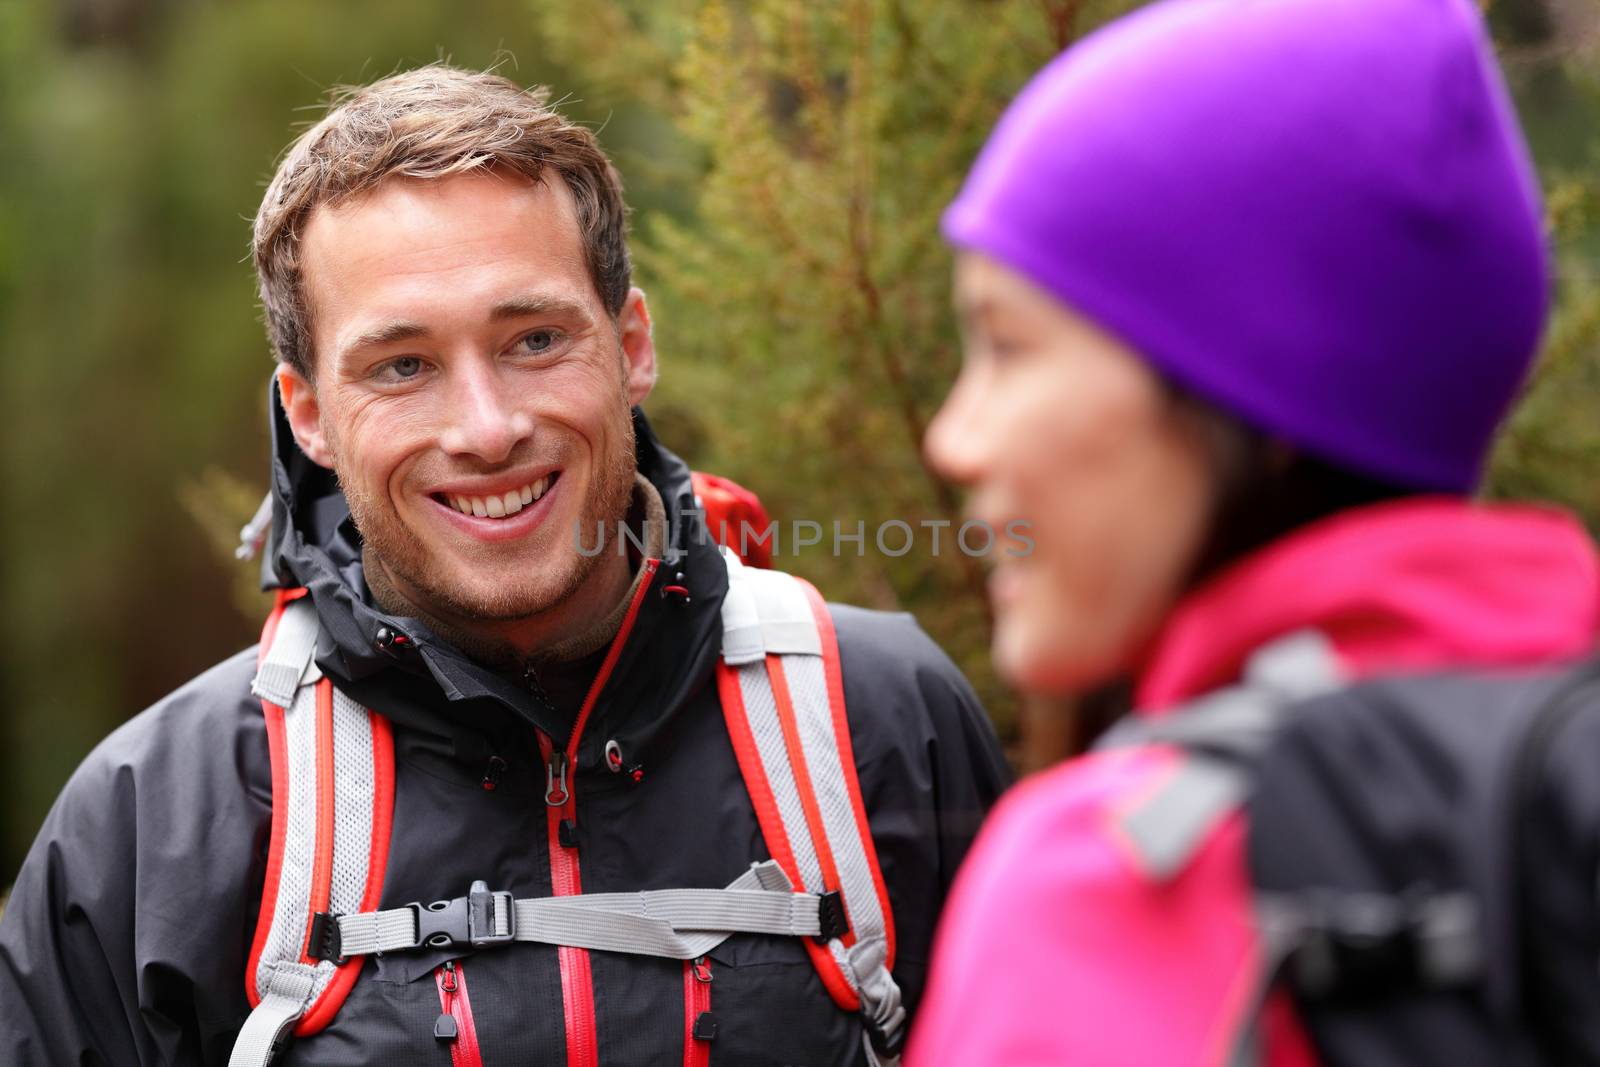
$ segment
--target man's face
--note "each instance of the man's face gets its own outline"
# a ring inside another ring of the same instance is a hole
[[[505,173],[471,173],[437,180],[390,179],[350,202],[315,209],[302,237],[303,282],[311,311],[315,389],[287,368],[279,375],[287,413],[301,447],[315,461],[336,471],[362,536],[402,593],[425,610],[460,621],[509,621],[542,614],[567,602],[591,580],[602,557],[578,552],[579,522],[592,549],[600,522],[611,532],[627,510],[635,467],[630,408],[648,394],[654,378],[654,356],[643,296],[634,289],[615,324],[604,309],[586,268],[573,198],[559,178],[536,183]]]

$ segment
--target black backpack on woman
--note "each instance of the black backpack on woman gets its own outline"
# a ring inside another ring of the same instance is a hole
[[[1217,818],[1243,804],[1247,812],[1251,877],[1265,946],[1260,993],[1287,988],[1322,1063],[1328,1067],[1521,1067],[1525,1065],[1600,1065],[1600,662],[1575,668],[1390,677],[1345,688],[1305,683],[1318,651],[1301,636],[1265,654],[1268,670],[1160,719],[1122,722],[1102,744],[1175,744],[1187,752],[1182,774],[1123,817],[1123,828],[1151,865],[1178,869]],[[1243,1034],[1228,1067],[1259,1062],[1253,1034]]]

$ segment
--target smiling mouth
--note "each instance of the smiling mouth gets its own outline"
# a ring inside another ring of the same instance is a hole
[[[554,486],[560,475],[558,470],[542,478],[500,494],[482,495],[469,495],[438,493],[431,494],[434,500],[463,514],[483,518],[500,519],[512,516],[536,502]]]

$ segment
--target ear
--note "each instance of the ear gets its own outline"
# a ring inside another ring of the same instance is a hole
[[[329,469],[333,468],[332,455],[322,428],[320,406],[316,393],[311,384],[294,368],[284,365],[277,371],[280,399],[296,441],[302,451],[315,463]]]
[[[630,407],[642,404],[652,390],[656,380],[656,360],[652,334],[652,325],[643,290],[633,286],[629,292],[617,320],[619,341],[625,358]]]

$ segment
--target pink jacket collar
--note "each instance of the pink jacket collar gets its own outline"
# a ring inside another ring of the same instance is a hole
[[[1600,634],[1600,556],[1580,522],[1565,512],[1537,506],[1485,504],[1430,496],[1351,510],[1301,529],[1234,565],[1183,600],[1155,639],[1137,687],[1137,707],[1156,712],[1235,679],[1249,653],[1274,638],[1299,629],[1318,628],[1330,639],[1352,679],[1394,671],[1435,669],[1452,665],[1511,666],[1578,658],[1594,649]]]

